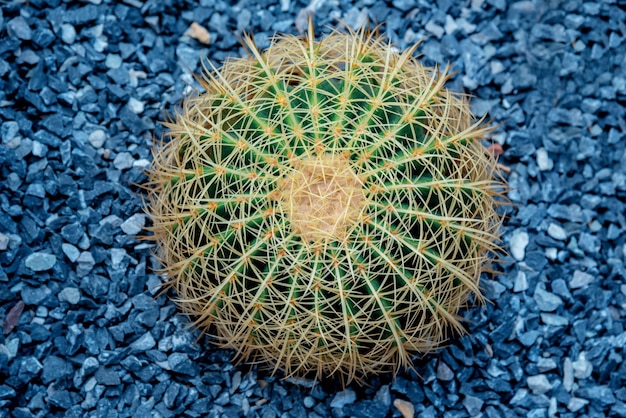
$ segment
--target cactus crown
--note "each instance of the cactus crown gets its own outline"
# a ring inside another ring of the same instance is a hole
[[[265,52],[258,51],[251,38],[246,38],[249,57],[228,60],[221,69],[206,70],[199,79],[205,92],[186,99],[179,114],[167,124],[171,140],[156,147],[149,181],[149,207],[159,258],[182,307],[202,330],[210,332],[221,346],[234,347],[241,357],[284,370],[287,376],[312,373],[318,378],[334,374],[344,381],[363,380],[366,375],[411,366],[411,354],[430,352],[447,340],[450,331],[464,331],[458,313],[472,292],[480,301],[479,276],[497,246],[500,217],[495,210],[503,184],[496,172],[496,163],[479,142],[491,129],[473,119],[466,99],[443,88],[449,75],[417,63],[413,48],[398,54],[373,31],[335,33],[315,42],[312,29],[304,40],[290,35],[276,38]]]

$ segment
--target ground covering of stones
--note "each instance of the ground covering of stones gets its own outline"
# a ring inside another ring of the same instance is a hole
[[[0,417],[353,417],[458,417],[626,417],[626,272],[624,266],[626,255],[626,3],[619,1],[402,0],[226,1],[122,0],[9,0],[0,2],[0,324]],[[149,243],[134,238],[147,223],[135,184],[146,180],[142,170],[150,164],[152,137],[161,138],[162,110],[172,111],[195,84],[192,76],[206,56],[217,64],[241,51],[236,37],[251,29],[262,48],[274,32],[297,33],[312,14],[320,37],[340,21],[356,29],[366,20],[384,22],[380,29],[400,50],[423,38],[418,51],[427,65],[450,63],[456,74],[449,87],[475,96],[472,105],[476,115],[488,114],[499,127],[490,148],[497,152],[511,187],[503,240],[510,253],[497,276],[484,275],[481,283],[492,303],[466,310],[468,336],[455,339],[442,351],[415,360],[416,370],[370,378],[368,387],[288,380],[230,361],[233,352],[215,349],[195,332],[167,296],[155,297],[160,282]]]

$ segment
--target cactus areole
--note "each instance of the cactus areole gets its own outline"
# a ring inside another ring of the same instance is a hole
[[[464,331],[459,313],[473,294],[473,301],[482,301],[478,278],[498,249],[500,216],[496,211],[504,186],[495,161],[480,142],[492,129],[472,117],[467,99],[444,88],[448,75],[435,69],[422,66],[414,56],[415,47],[399,53],[373,31],[335,32],[316,42],[311,27],[308,37],[283,36],[275,38],[266,51],[258,51],[250,37],[246,39],[248,57],[228,60],[220,69],[208,69],[198,78],[204,91],[185,99],[180,110],[167,124],[170,139],[157,146],[149,173],[147,209],[162,271],[177,294],[177,302],[200,329],[211,334],[218,345],[236,349],[239,358],[285,372],[284,376],[337,377],[343,382],[366,382],[367,375],[410,368],[412,356],[438,349],[451,335]]]

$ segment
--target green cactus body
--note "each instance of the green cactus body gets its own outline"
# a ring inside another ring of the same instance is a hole
[[[463,331],[458,313],[472,293],[480,302],[479,276],[495,250],[501,218],[495,211],[503,184],[496,172],[496,163],[479,142],[491,129],[473,121],[467,101],[443,88],[447,76],[417,63],[412,49],[399,54],[371,32],[334,33],[319,42],[288,36],[277,38],[263,54],[248,40],[249,57],[229,60],[218,70],[207,71],[200,80],[206,92],[186,99],[181,112],[168,124],[171,140],[156,148],[150,175],[148,208],[160,260],[183,310],[193,317],[197,326],[215,336],[219,345],[236,349],[240,357],[283,370],[288,375],[338,376],[345,382],[372,374],[411,366],[411,354],[428,352],[444,344],[451,331]]]

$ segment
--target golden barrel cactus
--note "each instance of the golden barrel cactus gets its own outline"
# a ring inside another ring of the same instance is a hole
[[[472,293],[480,301],[479,276],[497,249],[501,217],[496,211],[503,184],[494,160],[480,142],[491,129],[473,118],[466,99],[445,89],[447,73],[422,66],[414,56],[415,47],[399,53],[373,31],[335,32],[316,42],[311,28],[307,37],[283,36],[275,38],[267,50],[260,52],[249,37],[245,40],[248,57],[227,60],[221,69],[208,69],[198,78],[205,92],[187,98],[168,124],[170,139],[156,147],[149,175],[147,208],[162,270],[177,293],[179,306],[194,319],[194,324],[214,336],[217,345],[236,349],[238,357],[283,371],[288,376],[338,377],[345,383],[377,373],[397,370],[411,365],[411,356],[441,347],[452,331],[463,331],[459,312]]]

